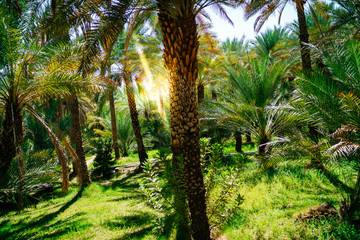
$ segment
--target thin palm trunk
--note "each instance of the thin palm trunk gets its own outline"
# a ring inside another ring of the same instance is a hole
[[[240,133],[236,135],[235,138],[236,143],[235,144],[235,149],[236,151],[241,153],[242,151],[243,153],[242,148],[242,137],[241,133]]]
[[[271,141],[267,138],[263,138],[261,139],[260,139],[258,148],[259,150],[259,155],[265,155],[266,153],[266,144],[270,142]]]
[[[301,1],[297,1],[296,6],[298,21],[300,36],[299,34],[300,44],[300,50],[302,63],[302,67],[305,74],[307,74],[311,73],[312,69],[311,62],[310,49],[308,45],[309,43],[309,35],[307,26],[306,22],[306,18],[304,9],[304,5],[306,2],[306,0],[299,0]]]
[[[201,103],[204,99],[205,94],[204,91],[204,85],[203,83],[199,83],[197,87],[198,91],[198,103]]]
[[[79,158],[79,164],[78,162],[79,169],[77,169],[78,173],[78,177],[81,185],[86,186],[90,184],[91,182],[89,173],[87,167],[84,148],[83,147],[82,130],[80,124],[80,113],[78,99],[76,95],[72,94],[70,98],[70,108],[72,124],[73,136],[76,148],[76,152]]]
[[[217,100],[217,94],[213,89],[211,92],[211,97],[213,100]]]
[[[200,165],[200,148],[199,139],[200,135],[198,109],[197,103],[196,80],[198,72],[197,61],[197,55],[199,46],[195,16],[192,11],[184,11],[183,14],[177,14],[176,19],[171,16],[167,10],[168,3],[164,1],[158,1],[159,12],[158,15],[161,26],[163,37],[165,68],[169,71],[171,116],[171,148],[173,155],[173,163],[176,168],[181,157],[184,168],[184,178],[189,208],[191,216],[191,225],[193,238],[196,240],[205,240],[210,239],[210,235],[208,219],[206,212],[205,194],[205,190],[202,171]]]
[[[132,121],[132,125],[134,132],[137,145],[140,164],[140,169],[144,165],[148,158],[145,147],[143,143],[143,141],[141,133],[141,129],[140,124],[138,118],[138,113],[136,108],[136,104],[134,94],[134,90],[133,85],[131,79],[128,79],[128,77],[126,73],[123,76],[126,88],[128,103],[129,104],[130,116]]]
[[[114,92],[111,88],[109,91],[109,101],[110,105],[111,121],[112,130],[113,146],[115,154],[115,158],[118,159],[120,158],[120,153],[118,140],[117,129],[116,118],[115,109],[114,96]]]
[[[8,170],[12,160],[17,154],[17,150],[21,145],[23,141],[24,136],[23,121],[21,110],[22,110],[12,90],[10,90],[8,100],[5,107],[5,117],[1,127],[3,127],[1,135],[0,164],[0,174],[5,175]],[[19,163],[19,167],[24,164]]]
[[[302,69],[305,75],[311,74],[312,70],[311,58],[310,49],[308,45],[309,43],[309,36],[305,13],[304,9],[304,5],[306,2],[306,0],[301,0],[297,2],[296,7],[298,19],[299,30],[300,36],[299,34],[300,44],[300,49],[302,64]],[[319,135],[316,127],[311,123],[309,124],[308,125],[310,138],[317,144],[319,141]],[[311,159],[312,163],[313,163],[314,159]],[[318,165],[316,162],[314,165]]]
[[[50,128],[44,121],[34,110],[30,110],[30,113],[34,116],[37,121],[41,123],[44,128],[48,133],[53,144],[61,167],[62,185],[62,194],[65,195],[67,194],[69,186],[69,170],[68,163],[69,161],[64,149],[60,142],[60,141],[54,133]]]

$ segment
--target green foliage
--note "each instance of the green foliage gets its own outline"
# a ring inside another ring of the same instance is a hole
[[[34,201],[41,198],[41,191],[45,191],[49,190],[52,191],[54,182],[55,184],[60,175],[56,168],[57,163],[50,152],[44,151],[32,152],[32,144],[28,142],[26,145],[28,146],[27,151],[23,154],[25,167],[23,176],[19,175],[17,159],[14,158],[6,175],[0,177],[0,203],[7,208],[11,207],[15,205],[19,211],[26,207]]]
[[[244,200],[243,196],[239,192],[239,176],[240,170],[236,167],[223,167],[224,147],[217,143],[211,145],[209,139],[203,138],[200,140],[201,146],[201,155],[203,160],[204,176],[204,180],[206,187],[207,209],[210,225],[211,223],[211,228],[216,228],[220,229],[228,223],[228,220],[232,218],[235,213],[237,213]],[[234,165],[240,164],[238,163]]]
[[[318,51],[318,55],[322,57],[327,69],[319,68],[312,77],[306,75],[299,78],[298,82],[300,106],[324,129],[331,133],[333,138],[337,139],[338,143],[333,143],[329,150],[335,159],[347,157],[353,155],[357,157],[359,156],[360,137],[358,133],[360,126],[359,118],[360,114],[360,83],[359,79],[360,75],[359,65],[360,57],[359,43],[355,41],[348,41],[340,45],[334,46],[331,52],[327,51]],[[346,199],[340,212],[344,219],[352,219],[360,204],[360,172],[358,172],[358,178],[354,188],[354,192],[350,194],[350,204]]]
[[[330,219],[331,220],[325,220],[318,222],[310,222],[307,227],[309,231],[309,237],[312,237],[318,239],[346,239],[351,240],[356,239],[360,239],[360,229],[356,228],[357,227],[353,225],[348,223],[342,223],[338,221]]]
[[[159,226],[157,218],[162,217],[161,213],[148,206],[148,201],[139,190],[137,179],[143,179],[144,174],[131,172],[126,174],[119,175],[109,181],[100,183],[94,182],[82,192],[82,198],[76,198],[78,189],[70,187],[68,196],[63,197],[56,193],[52,198],[41,202],[35,207],[26,210],[20,215],[15,212],[10,212],[0,216],[0,238],[5,239],[20,238],[48,238],[55,237],[59,239],[93,238],[148,239],[173,239],[174,234],[173,230],[174,217],[162,218],[168,222],[162,226],[171,233],[165,234],[160,234],[160,229],[152,230]],[[295,220],[294,215],[316,205],[326,202],[332,203],[337,209],[340,203],[339,197],[343,192],[333,185],[324,174],[315,169],[304,169],[302,164],[295,162],[281,163],[271,171],[261,172],[254,161],[246,161],[238,170],[237,178],[240,182],[237,192],[246,197],[240,207],[228,221],[224,221],[224,225],[220,231],[221,236],[230,240],[236,239],[240,236],[244,239],[265,238],[272,239],[330,239],[323,236],[337,236],[331,239],[341,239],[341,236],[350,236],[346,239],[357,239],[356,227],[330,220],[322,223],[310,223],[310,225]],[[346,163],[342,165],[332,164],[329,168],[342,181],[347,180],[349,184],[355,182],[354,172]],[[158,178],[161,185],[166,186],[162,179],[164,172],[158,171]],[[323,234],[330,229],[335,229],[332,234]],[[218,180],[227,181],[226,177],[219,176]],[[230,172],[224,169],[224,176]]]
[[[287,99],[283,97],[288,94],[289,89],[283,89],[283,85],[290,68],[294,63],[288,62],[285,64],[281,61],[270,62],[268,58],[264,58],[260,60],[249,59],[245,67],[241,65],[228,69],[230,81],[226,82],[227,91],[223,93],[221,101],[213,102],[213,108],[207,109],[209,117],[217,120],[217,123],[220,128],[226,128],[234,132],[249,132],[257,139],[259,147],[259,152],[263,155],[267,143],[271,141],[274,137],[279,135],[292,134],[298,130],[294,127],[302,123],[302,117],[289,106]]]
[[[158,113],[154,113],[143,123],[145,127],[145,133],[144,135],[150,139],[151,144],[153,149],[168,147],[170,146],[170,132],[168,126],[168,124]]]
[[[130,151],[130,150],[134,148],[135,140],[135,136],[133,130],[130,116],[128,112],[129,111],[122,111],[118,114],[117,119],[117,129],[118,135],[119,147],[120,151],[123,156],[128,156]]]
[[[167,157],[169,156],[169,152],[164,147],[158,151],[159,162],[158,163],[164,166],[164,170],[160,172],[158,168],[154,168],[156,163],[152,162],[146,162],[144,169],[145,177],[138,180],[141,191],[146,197],[148,204],[160,213],[156,219],[157,227],[153,230],[166,236],[172,233],[172,229],[176,229],[179,239],[186,239],[190,236],[185,237],[185,235],[189,234],[189,230],[182,230],[183,224],[188,225],[189,223],[189,215],[186,201],[185,184],[183,179],[175,176],[183,176],[182,170],[183,168],[181,157],[180,159],[176,171]],[[189,225],[184,227],[189,228]],[[176,199],[180,197],[182,199]]]
[[[30,115],[28,114],[25,115],[24,124],[26,127],[26,132],[25,139],[31,139],[34,143],[34,151],[40,150],[38,151],[49,149],[54,149],[54,147],[49,136],[47,132],[44,128],[41,123],[40,123]],[[61,120],[58,116],[59,107],[61,104],[61,100],[52,99],[45,104],[41,104],[35,103],[34,106],[40,114],[45,121],[55,123],[58,127],[62,134],[67,134],[70,129],[71,125],[70,114],[65,115]]]
[[[110,167],[114,164],[114,160],[112,158],[111,154],[113,150],[111,138],[96,138],[98,139],[94,140],[92,144],[94,148],[94,150],[93,150],[96,155],[95,159],[93,164],[96,169],[95,170],[95,174],[102,177],[103,178],[108,178],[112,176],[113,172],[112,168]]]

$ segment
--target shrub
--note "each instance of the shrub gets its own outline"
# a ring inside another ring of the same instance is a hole
[[[113,149],[112,147],[112,143],[111,139],[107,138],[98,138],[93,142],[94,150],[96,156],[93,164],[96,169],[95,170],[95,174],[100,177],[105,178],[109,178],[113,175],[113,171],[111,167],[113,165],[114,161],[112,158],[111,154]]]

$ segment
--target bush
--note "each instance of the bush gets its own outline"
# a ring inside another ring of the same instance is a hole
[[[109,178],[113,175],[113,171],[111,167],[113,165],[114,161],[112,158],[111,154],[113,149],[112,147],[112,143],[111,139],[107,138],[97,138],[93,143],[94,148],[94,152],[96,155],[93,165],[96,168],[94,172],[97,176],[104,178]]]

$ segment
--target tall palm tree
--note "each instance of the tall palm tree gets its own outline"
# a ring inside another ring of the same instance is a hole
[[[312,70],[311,54],[309,44],[309,36],[305,12],[305,3],[312,2],[315,7],[318,11],[321,11],[321,1],[317,0],[275,0],[271,1],[265,0],[245,0],[246,4],[246,11],[245,18],[249,18],[260,11],[260,14],[257,18],[255,22],[255,30],[259,31],[262,26],[269,16],[278,10],[280,11],[280,18],[286,5],[290,2],[294,4],[296,8],[299,31],[300,55],[301,56],[302,70],[305,74],[310,74]],[[317,130],[312,123],[308,123],[309,131],[309,137],[315,142],[319,142],[319,135]],[[310,9],[313,14],[314,19],[317,21],[317,17],[314,10],[310,4],[309,5]]]
[[[0,156],[1,172],[5,174],[11,161],[16,156],[21,166],[21,145],[24,138],[23,115],[23,111],[27,110],[33,113],[32,103],[36,102],[44,96],[65,96],[72,92],[76,92],[80,89],[88,84],[76,74],[71,74],[77,65],[76,61],[73,57],[74,52],[70,49],[65,47],[59,47],[60,50],[56,51],[56,48],[49,48],[43,49],[38,47],[33,43],[27,43],[21,33],[7,25],[5,21],[4,22],[7,32],[7,63],[0,71],[4,72],[0,82],[0,105],[4,112],[4,120],[2,124],[2,128],[0,140]],[[61,147],[55,146],[62,167],[63,177],[63,181],[68,182],[66,156],[63,152]],[[55,145],[59,143],[52,135],[51,137]],[[26,51],[22,51],[25,47]],[[50,54],[57,53],[53,55]]]
[[[29,1],[29,7],[33,13],[29,15],[31,21],[38,20],[39,24],[33,27],[30,34],[40,40],[42,45],[51,45],[61,43],[71,43],[70,39],[71,31],[75,31],[78,36],[77,29],[80,28],[83,30],[87,29],[88,25],[86,23],[85,18],[88,22],[89,17],[84,17],[81,23],[75,21],[79,18],[72,18],[72,21],[65,22],[57,21],[59,19],[63,16],[65,10],[61,7],[61,3],[54,0],[47,2],[33,0],[35,1]],[[82,129],[80,121],[80,112],[79,97],[77,93],[72,93],[67,98],[67,100],[71,116],[72,127],[70,137],[72,144],[75,145],[77,158],[73,160],[74,171],[78,178],[80,184],[86,186],[91,183],[90,176],[87,167],[83,142]],[[86,78],[86,75],[83,71],[83,77]],[[72,7],[77,9],[77,5]]]
[[[168,78],[170,86],[171,124],[171,148],[173,155],[173,165],[178,166],[179,158],[182,159],[184,167],[184,177],[187,196],[191,218],[191,225],[194,239],[210,239],[208,218],[206,214],[205,191],[200,163],[199,124],[199,120],[197,103],[196,82],[198,71],[198,63],[197,58],[199,46],[197,28],[196,17],[200,10],[205,7],[213,4],[223,13],[225,13],[220,3],[230,3],[230,1],[204,1],[186,0],[180,1],[172,0],[168,1],[162,0],[157,0],[158,15],[163,37],[165,67],[168,71]]]
[[[85,34],[86,39],[86,43],[84,47],[84,53],[83,64],[81,65],[81,69],[87,71],[90,67],[94,57],[100,53],[101,46],[110,55],[116,41],[121,35],[124,29],[125,23],[129,23],[126,36],[125,41],[122,45],[123,49],[122,53],[126,56],[128,52],[131,37],[135,27],[139,24],[138,20],[140,19],[142,23],[143,18],[139,15],[139,11],[137,11],[132,15],[132,1],[121,1],[117,3],[109,4],[101,1],[93,6],[92,2],[85,4],[85,7],[81,11],[86,12],[93,9],[99,16],[99,20],[92,22],[93,29],[89,29]],[[126,62],[122,62],[122,67],[123,73],[120,81],[124,80],[127,92],[128,101],[133,128],[137,144],[140,163],[140,169],[148,158],[141,134],[141,130],[138,118],[138,114],[134,94],[134,89],[131,75],[129,75]],[[72,9],[65,5],[63,8]]]
[[[309,44],[309,35],[307,27],[306,17],[304,8],[306,3],[311,1],[318,10],[320,6],[319,1],[315,0],[275,0],[271,1],[265,0],[245,0],[245,18],[247,19],[256,14],[260,11],[260,15],[256,19],[254,28],[258,32],[270,15],[278,11],[280,12],[280,17],[286,5],[290,2],[295,4],[297,15],[299,30],[300,49],[302,64],[302,68],[304,72],[311,73],[312,69]],[[311,6],[310,5],[311,12],[315,12]],[[314,16],[316,20],[316,15],[314,15]]]

